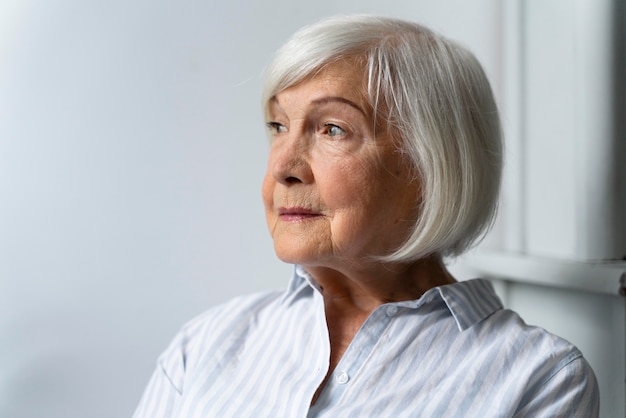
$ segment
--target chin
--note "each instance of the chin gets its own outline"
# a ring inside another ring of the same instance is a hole
[[[319,256],[318,254],[313,254],[305,249],[299,249],[292,245],[291,246],[281,245],[275,245],[274,249],[277,257],[282,261],[289,264],[305,264],[309,263],[313,260],[318,260]]]
[[[292,252],[286,251],[280,251],[276,250],[275,252],[278,259],[279,259],[283,262],[289,264],[301,264],[306,261],[306,258],[297,255]]]

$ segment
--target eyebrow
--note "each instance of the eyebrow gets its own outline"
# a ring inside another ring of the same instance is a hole
[[[360,112],[364,115],[367,116],[365,112],[359,105],[352,101],[343,97],[339,96],[330,96],[326,97],[323,97],[312,101],[312,103],[317,105],[335,102],[346,104],[354,108]]]
[[[356,103],[350,100],[340,96],[326,96],[312,101],[311,104],[317,105],[321,105],[329,103],[337,102],[349,105],[350,106],[362,113],[365,117],[369,117],[364,110]],[[276,96],[273,96],[270,100],[270,102],[276,104],[280,107],[280,104]]]

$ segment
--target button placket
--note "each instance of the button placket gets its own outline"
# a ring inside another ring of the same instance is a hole
[[[350,390],[351,382],[354,383],[358,380],[357,376],[360,369],[369,356],[373,348],[392,321],[394,316],[398,313],[399,307],[392,305],[388,305],[380,307],[371,314],[358,332],[337,366],[320,397],[310,410],[314,412],[318,412],[318,408],[325,408],[338,402],[346,391]]]

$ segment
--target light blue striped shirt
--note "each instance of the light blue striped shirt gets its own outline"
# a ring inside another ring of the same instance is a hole
[[[329,365],[330,348],[322,296],[316,283],[302,268],[296,266],[296,272],[287,291],[266,293],[238,298],[208,311],[187,324],[163,354],[135,413],[134,418],[171,417],[479,417],[598,417],[599,399],[597,383],[592,370],[577,348],[542,329],[526,325],[515,312],[504,310],[489,281],[477,279],[431,289],[417,300],[383,304],[371,314],[356,335],[327,382],[317,402],[311,407],[311,399],[326,375]]]

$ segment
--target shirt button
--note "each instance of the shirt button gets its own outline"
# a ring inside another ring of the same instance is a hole
[[[387,316],[391,317],[396,315],[398,311],[398,310],[397,306],[393,305],[391,306],[389,306],[386,308],[386,312]]]
[[[347,383],[349,380],[349,376],[346,372],[342,372],[338,374],[336,378],[337,383],[342,384],[342,385]]]

